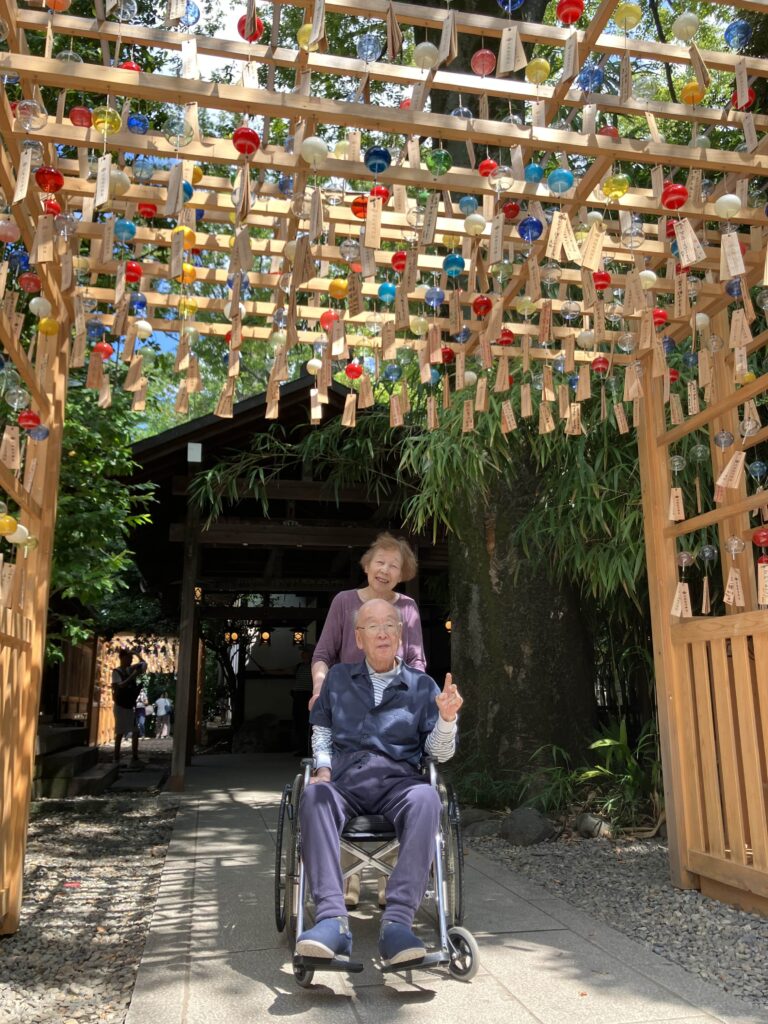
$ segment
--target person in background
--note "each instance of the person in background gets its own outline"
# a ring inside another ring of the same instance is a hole
[[[423,672],[426,667],[419,610],[414,599],[394,590],[399,583],[413,579],[417,572],[417,560],[408,542],[385,531],[379,535],[359,561],[367,577],[367,584],[363,587],[340,592],[332,600],[323,629],[312,658],[312,695],[309,702],[310,712],[317,701],[330,668],[339,663],[358,663],[364,661],[364,654],[357,642],[354,620],[364,604],[373,599],[383,600],[394,608],[401,625],[398,635],[397,655],[405,665]],[[357,906],[362,876],[357,873],[348,877],[345,892],[345,904],[351,908]],[[379,878],[379,903],[383,906],[385,877]],[[350,858],[345,852],[343,860],[344,870],[349,866]]]
[[[136,699],[135,712],[135,724],[139,737],[144,738],[146,733],[146,712],[149,701],[146,688],[142,686]]]
[[[168,699],[167,692],[163,691],[161,695],[155,702],[156,727],[155,734],[155,738],[161,739],[170,736],[170,713],[172,705],[170,700]]]
[[[135,708],[141,685],[138,678],[146,672],[147,664],[141,660],[132,664],[133,655],[130,650],[124,649],[119,651],[119,667],[112,671],[112,686],[115,729],[114,762],[119,763],[122,739],[124,735],[131,733],[132,745],[132,765],[137,767],[140,763],[138,755],[139,735],[135,720]]]

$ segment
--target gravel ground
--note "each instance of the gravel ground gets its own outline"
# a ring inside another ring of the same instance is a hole
[[[761,1010],[765,1008],[768,989],[768,920],[704,897],[698,891],[674,889],[669,880],[667,846],[658,840],[621,840],[567,838],[531,847],[512,847],[499,837],[466,839],[469,845],[538,884],[548,892],[584,910],[690,972]]]
[[[0,939],[0,1024],[124,1024],[150,921],[178,801],[170,795],[120,793],[66,800],[46,800],[33,804],[28,841],[25,898],[20,931]],[[578,839],[566,833],[558,842],[513,848],[500,838],[471,838],[466,843],[641,943],[695,975],[763,1010],[768,990],[768,920],[707,899],[695,891],[674,889],[668,880],[667,847],[660,841]]]
[[[126,793],[64,800],[43,800],[32,805],[25,872],[26,882],[21,926],[17,934],[0,938],[0,1023],[22,1024],[122,1024],[126,1016],[153,909],[177,805],[176,798],[144,793]]]

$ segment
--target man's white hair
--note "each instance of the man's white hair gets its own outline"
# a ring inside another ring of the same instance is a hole
[[[366,607],[375,602],[381,602],[389,605],[398,623],[401,625],[403,621],[401,612],[397,605],[393,605],[381,598],[372,598],[365,602],[357,609],[353,613],[353,626],[357,628],[359,617]]]

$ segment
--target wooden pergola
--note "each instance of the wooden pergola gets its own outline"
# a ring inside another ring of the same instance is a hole
[[[112,382],[120,380],[140,411],[147,396],[140,344],[148,329],[179,334],[177,410],[182,417],[199,382],[194,333],[229,339],[229,374],[215,412],[223,421],[232,416],[242,345],[269,345],[273,357],[265,416],[276,420],[293,348],[316,345],[309,420],[319,424],[338,365],[369,355],[341,413],[348,427],[377,400],[372,387],[407,349],[418,359],[429,429],[440,429],[442,408],[460,401],[467,431],[483,416],[498,416],[505,434],[532,416],[541,432],[581,433],[588,416],[637,433],[652,606],[658,699],[673,882],[768,912],[768,597],[764,571],[754,563],[750,515],[765,508],[765,495],[748,482],[743,460],[768,438],[757,403],[768,387],[768,375],[754,373],[754,356],[766,343],[749,291],[768,282],[765,212],[749,203],[749,183],[768,179],[768,116],[744,109],[750,80],[768,78],[768,60],[642,39],[624,31],[631,5],[601,0],[583,30],[375,0],[317,0],[297,3],[309,28],[305,49],[284,46],[279,29],[287,4],[273,3],[271,35],[251,43],[203,36],[180,24],[184,2],[170,0],[165,28],[116,22],[99,0],[92,19],[17,7],[15,0],[0,0],[0,16],[9,28],[0,73],[38,106],[15,109],[0,95],[0,187],[52,311],[56,334],[28,329],[7,259],[1,266],[0,340],[49,436],[16,435],[9,415],[0,456],[0,486],[36,544],[4,545],[0,617],[0,931],[17,929],[68,371],[88,364],[88,380],[108,416]],[[686,68],[704,97],[709,74],[735,75],[737,100],[724,108],[632,98],[631,66],[639,58]],[[694,614],[678,555],[697,550],[705,529],[717,530],[726,614]],[[391,59],[366,61],[322,51],[324,18],[357,16],[386,30]],[[685,450],[687,437],[704,447],[716,486],[691,498],[675,492],[669,457]],[[503,169],[492,179],[464,166],[433,174],[420,139],[492,152]],[[167,104],[183,114],[190,141],[127,130],[132,102]],[[230,138],[210,138],[199,130],[201,109],[258,122],[259,151],[239,157]],[[56,199],[77,222],[62,236],[35,178],[28,141],[42,144],[42,159],[64,176]],[[479,77],[450,69],[457,39],[466,34],[499,54],[496,74]],[[584,91],[578,77],[584,64],[618,57],[624,70],[618,94]],[[438,43],[432,68],[401,64],[399,33],[427,29]],[[85,311],[94,307],[128,369],[125,376],[89,347]],[[182,56],[182,76],[119,67],[129,49],[138,60],[146,47]],[[67,113],[73,92],[91,109],[112,101],[115,133],[73,124]],[[538,82],[522,77],[531,57],[521,48],[551,47],[561,71]],[[65,62],[56,55],[76,38],[100,41],[102,64]],[[379,285],[396,249],[407,253],[392,306],[378,304]],[[525,173],[537,153],[562,171],[580,169],[568,189]],[[198,62],[205,55],[236,63],[235,85],[202,81]],[[428,99],[443,91],[462,95],[477,117],[431,113]],[[663,338],[692,354],[682,396],[665,356]],[[649,168],[652,188],[611,185],[619,161]],[[391,147],[392,165],[376,174],[365,160],[363,133]],[[146,314],[130,314],[126,256],[139,264]],[[601,132],[606,114],[619,131],[626,116],[645,119],[647,138],[621,139]],[[356,103],[328,99],[323,85],[336,75],[357,83]],[[692,145],[672,145],[662,138],[665,123],[692,122]],[[388,399],[394,427],[409,415],[409,396],[402,381]],[[711,149],[705,133],[726,128],[745,140],[740,149]],[[308,162],[306,141],[326,132],[344,143]],[[490,119],[489,100],[515,104],[521,122]],[[136,174],[140,155],[172,161],[146,181]],[[420,277],[444,290],[446,303],[426,311]],[[608,261],[616,295],[610,303],[592,276]],[[664,178],[688,187],[683,206],[672,209]],[[392,105],[367,100],[371,82],[387,83]],[[271,142],[276,121],[287,122],[292,148]],[[207,254],[202,267],[187,271],[185,245]],[[343,275],[345,303],[328,301],[330,281]],[[730,10],[764,12],[763,0],[736,0]],[[115,248],[118,219],[133,224],[132,236]],[[153,286],[161,278],[187,281],[171,295]],[[228,299],[200,292],[233,279]],[[42,104],[41,88],[59,90],[53,113]],[[165,251],[164,262],[141,263],[147,246]],[[465,260],[460,277],[449,276],[447,255]],[[293,91],[280,91],[277,69],[293,74]],[[461,196],[477,199],[475,219],[458,206]],[[539,238],[518,229],[526,216],[539,224]],[[100,157],[96,176],[88,175],[88,150]],[[367,194],[371,183],[386,185],[390,198]],[[331,196],[331,178],[353,184]],[[241,296],[243,272],[255,298]],[[511,390],[510,368],[524,381]],[[555,286],[541,273],[557,267]],[[194,612],[182,595],[182,618]]]

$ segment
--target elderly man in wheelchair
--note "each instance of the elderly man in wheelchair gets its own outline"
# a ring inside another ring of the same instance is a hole
[[[397,656],[401,623],[396,607],[378,598],[362,604],[355,622],[357,643],[365,655],[364,663],[335,665],[327,675],[320,697],[312,709],[314,772],[309,778],[309,764],[298,810],[301,861],[299,899],[302,903],[304,872],[315,904],[314,925],[298,934],[293,962],[303,967],[341,969],[351,956],[352,940],[343,893],[344,885],[340,859],[341,836],[348,822],[360,815],[379,815],[388,821],[399,843],[398,859],[388,878],[378,949],[385,969],[403,969],[453,961],[443,913],[442,892],[438,901],[442,954],[428,954],[425,945],[413,932],[414,917],[424,897],[434,860],[438,882],[434,888],[442,889],[440,821],[444,810],[434,770],[427,776],[420,771],[423,755],[445,762],[454,754],[458,714],[463,700],[448,674],[442,692],[431,676],[405,666]],[[297,922],[301,928],[303,906]]]

